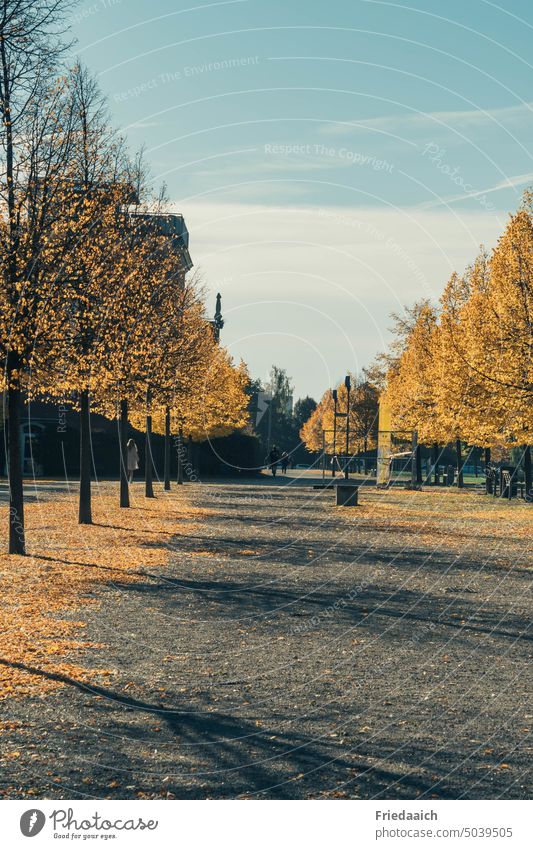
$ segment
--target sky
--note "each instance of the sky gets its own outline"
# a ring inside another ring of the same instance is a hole
[[[132,152],[143,145],[155,189],[165,182],[173,209],[183,214],[189,228],[191,259],[204,280],[213,312],[216,292],[221,292],[225,322],[222,339],[236,360],[245,359],[253,376],[266,379],[272,363],[284,367],[293,378],[296,397],[311,395],[317,399],[348,372],[359,372],[389,341],[390,314],[426,296],[436,304],[448,277],[473,261],[482,243],[491,250],[533,178],[533,66],[530,62],[533,31],[533,7],[530,0],[446,0],[413,0],[408,4],[379,0],[227,0],[209,3],[190,0],[84,0],[71,11],[77,56],[93,71],[109,100],[110,119],[127,136]]]

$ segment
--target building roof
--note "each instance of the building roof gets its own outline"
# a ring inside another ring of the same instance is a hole
[[[153,223],[163,233],[171,236],[182,259],[186,272],[194,266],[189,251],[189,233],[183,215],[176,213],[168,213],[144,212],[131,211],[130,216]]]

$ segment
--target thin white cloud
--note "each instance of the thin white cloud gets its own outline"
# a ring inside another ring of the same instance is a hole
[[[151,128],[163,126],[163,122],[159,121],[147,121],[142,120],[137,122],[132,123],[124,127],[124,130],[139,129]]]
[[[512,127],[522,126],[533,121],[533,101],[515,105],[490,109],[440,111],[428,112],[409,112],[356,121],[352,123],[343,122],[338,124],[324,124],[321,128],[321,133],[329,135],[345,135],[356,130],[382,130],[386,129],[407,130],[424,130],[430,127],[434,128],[436,124],[454,127],[466,128],[481,127],[487,124],[500,124],[508,129]]]
[[[255,159],[247,163],[242,163],[229,167],[217,169],[203,169],[195,172],[195,176],[202,177],[219,178],[222,174],[226,177],[238,175],[242,177],[246,175],[259,175],[267,173],[303,173],[321,170],[328,168],[339,167],[339,163],[332,160],[320,161],[321,160],[303,159],[299,160],[279,158],[275,160]]]
[[[533,182],[533,172],[509,177],[485,189],[467,192],[441,198],[435,201],[425,202],[419,205],[419,209],[429,209],[461,200],[480,197],[492,193],[511,188],[515,188],[526,185],[528,183]]]
[[[364,167],[391,172],[394,164],[385,159],[380,159],[373,154],[364,153],[364,151],[329,148],[330,152],[323,155],[310,153],[304,153],[300,156],[294,155],[275,155],[271,156],[261,153],[256,156],[251,156],[235,165],[223,165],[218,168],[203,168],[194,172],[196,177],[218,178],[222,176],[238,175],[242,177],[247,175],[290,174],[304,173],[340,169],[352,170]]]

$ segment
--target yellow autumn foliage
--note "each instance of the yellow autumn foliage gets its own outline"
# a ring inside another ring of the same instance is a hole
[[[453,274],[444,291],[438,311],[427,305],[420,310],[395,367],[389,370],[385,393],[392,411],[394,428],[400,430],[417,430],[420,441],[427,443],[461,440],[473,445],[489,447],[531,445],[533,430],[533,213],[531,194],[526,193],[522,207],[513,215],[491,256],[481,253],[463,276]]]

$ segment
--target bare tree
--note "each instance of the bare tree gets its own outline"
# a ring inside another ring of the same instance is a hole
[[[43,256],[43,236],[49,233],[50,219],[60,211],[57,194],[60,184],[59,177],[67,160],[71,139],[70,115],[65,110],[64,84],[57,76],[58,66],[67,47],[63,24],[68,9],[72,4],[67,0],[0,0],[0,115],[2,122],[0,137],[0,195],[1,215],[0,242],[2,326],[0,336],[0,354],[4,371],[3,384],[7,395],[9,492],[9,553],[25,554],[23,486],[20,433],[20,412],[23,375],[29,370],[35,335],[47,329],[39,319],[45,297],[38,286]]]
[[[409,336],[423,310],[429,307],[430,303],[428,299],[423,299],[410,306],[405,306],[402,313],[391,313],[390,317],[394,324],[389,330],[393,337],[386,352],[378,353],[373,361],[363,369],[363,373],[369,382],[381,390],[385,387],[387,380],[387,375],[389,371],[393,372],[398,368],[401,356],[405,350]]]

